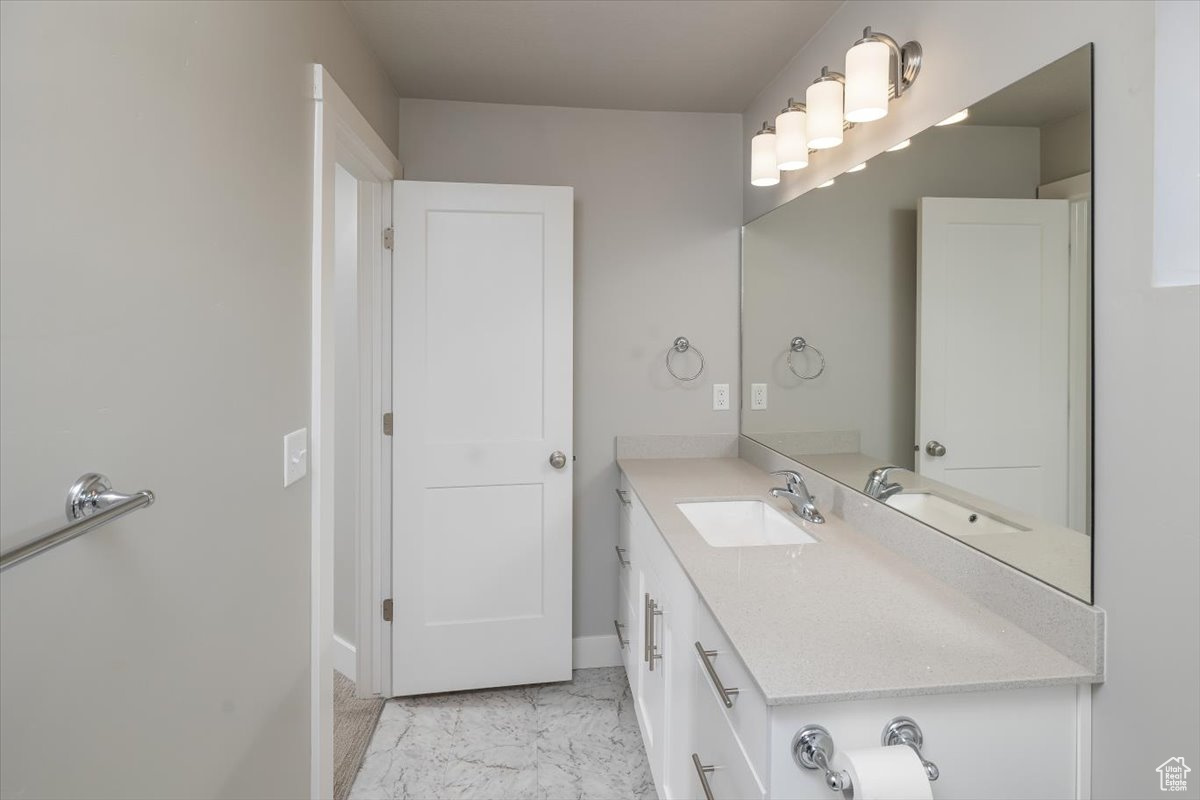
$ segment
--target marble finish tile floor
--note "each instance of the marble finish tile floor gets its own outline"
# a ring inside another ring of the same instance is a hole
[[[622,667],[576,670],[571,682],[394,699],[387,701],[350,794],[350,800],[651,800],[656,796],[635,714],[631,692]]]

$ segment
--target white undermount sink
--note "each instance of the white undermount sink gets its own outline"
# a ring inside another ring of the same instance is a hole
[[[1028,529],[932,492],[903,492],[887,498],[887,504],[923,522],[955,536],[1013,533],[1024,531]]]
[[[804,544],[818,542],[793,521],[768,503],[758,500],[730,500],[726,501],[705,501],[683,502],[675,504],[711,547],[733,547]]]

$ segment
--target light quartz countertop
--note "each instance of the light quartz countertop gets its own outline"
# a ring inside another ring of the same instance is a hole
[[[1092,543],[1088,535],[1004,505],[906,469],[893,472],[890,479],[903,485],[906,492],[923,491],[933,492],[960,502],[1027,529],[1013,533],[957,535],[952,531],[943,532],[1065,591],[1075,597],[1090,598]],[[860,453],[794,456],[797,460],[854,489],[861,490],[872,470],[885,462]]]
[[[687,500],[762,499],[789,513],[791,506],[766,494],[779,480],[737,458],[620,459],[618,464],[702,599],[751,673],[768,705],[823,702],[1095,682],[1099,676],[1006,619],[959,592],[829,512],[829,498],[815,497],[827,520],[819,525],[793,519],[819,542],[800,545],[715,548],[708,545],[675,504]]]

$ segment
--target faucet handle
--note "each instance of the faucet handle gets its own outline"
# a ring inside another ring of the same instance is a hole
[[[803,479],[796,471],[790,470],[780,470],[771,472],[772,475],[784,477],[788,488],[791,489],[798,485],[803,485]]]

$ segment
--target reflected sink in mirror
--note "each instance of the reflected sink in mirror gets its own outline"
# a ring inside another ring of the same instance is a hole
[[[730,501],[702,501],[676,503],[677,507],[687,518],[700,534],[707,544],[713,547],[736,547],[817,543],[816,539],[808,534],[786,515],[767,503],[759,500],[734,500]]]
[[[931,526],[956,536],[1014,533],[1028,531],[1029,529],[979,510],[956,502],[945,496],[932,492],[904,492],[887,498],[887,504]]]

